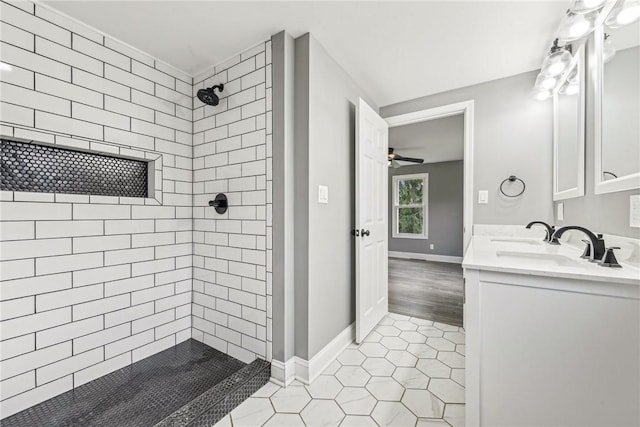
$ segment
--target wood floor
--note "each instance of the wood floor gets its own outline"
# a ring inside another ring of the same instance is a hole
[[[460,264],[393,258],[389,258],[389,311],[395,313],[456,325],[462,327],[463,297],[463,281],[462,268]]]

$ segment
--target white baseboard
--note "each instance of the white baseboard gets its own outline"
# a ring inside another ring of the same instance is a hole
[[[431,261],[450,263],[455,263],[459,264],[462,263],[462,257],[430,254],[417,253],[405,252],[389,251],[387,256],[394,258],[413,259]]]
[[[284,387],[290,384],[295,379],[306,385],[308,385],[322,373],[330,363],[334,361],[345,348],[355,340],[355,322],[346,328],[324,347],[309,361],[296,356],[292,357],[285,363],[276,360],[272,360],[271,379],[274,383]]]
[[[285,387],[291,384],[295,379],[295,364],[294,358],[290,358],[286,363],[273,359],[271,362],[271,381],[282,387]]]
[[[341,353],[346,347],[354,341],[355,337],[355,322],[346,328],[316,354],[308,363],[308,369],[306,377],[300,378],[300,381],[309,383],[316,379]]]

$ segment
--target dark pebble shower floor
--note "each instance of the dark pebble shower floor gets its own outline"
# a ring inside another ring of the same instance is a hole
[[[212,425],[268,381],[270,376],[270,364],[259,359],[248,365],[195,340],[190,340],[83,385],[0,421],[1,427],[50,426],[191,426]]]

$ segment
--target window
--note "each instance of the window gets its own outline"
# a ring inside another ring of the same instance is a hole
[[[424,239],[428,238],[428,174],[415,174],[409,175],[393,176],[393,231],[392,236],[396,238],[419,238]]]

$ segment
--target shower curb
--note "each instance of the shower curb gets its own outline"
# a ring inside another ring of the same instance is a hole
[[[271,363],[261,359],[256,359],[255,361],[236,372],[200,395],[158,423],[153,427],[210,427],[215,424],[268,382],[271,375]]]

